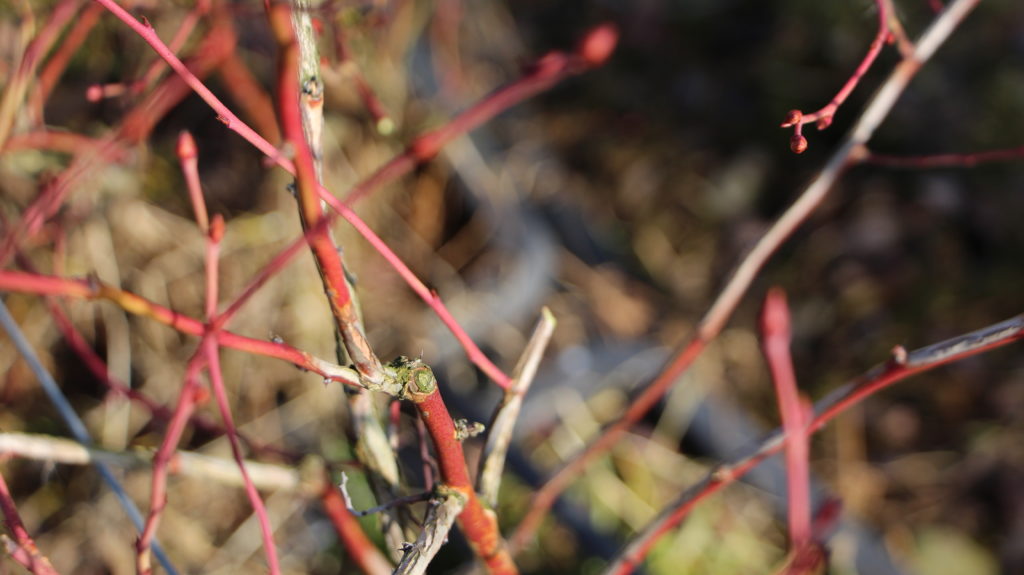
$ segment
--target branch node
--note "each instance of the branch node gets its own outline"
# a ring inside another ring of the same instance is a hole
[[[891,353],[892,354],[891,361],[895,364],[899,366],[906,366],[908,359],[908,353],[906,349],[901,345],[897,345],[892,348]]]

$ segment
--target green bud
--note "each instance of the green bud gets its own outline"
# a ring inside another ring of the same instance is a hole
[[[423,393],[432,393],[436,387],[436,379],[430,368],[426,366],[422,366],[413,370],[413,382],[418,392]]]

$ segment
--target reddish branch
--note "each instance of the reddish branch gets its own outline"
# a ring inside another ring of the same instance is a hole
[[[320,501],[326,514],[332,523],[342,542],[346,551],[365,574],[369,575],[382,575],[392,572],[393,566],[367,537],[356,517],[349,510],[338,488],[325,477],[323,489],[320,494]]]
[[[766,297],[761,317],[762,347],[769,366],[778,401],[786,439],[786,450],[790,535],[793,547],[798,548],[809,542],[811,516],[809,503],[808,446],[805,429],[806,423],[789,350],[791,336],[789,311],[784,292],[776,288],[769,291]]]
[[[209,219],[198,173],[198,152],[194,138],[187,130],[180,133],[176,149],[176,153],[179,159],[193,211],[199,230],[205,235],[209,232]]]
[[[14,538],[13,542],[3,541],[8,545],[6,550],[12,558],[32,573],[39,575],[57,575],[57,572],[46,557],[41,554],[21,519],[15,503],[4,478],[0,474],[0,511],[3,515],[6,526]]]
[[[72,57],[79,49],[95,26],[103,11],[102,7],[95,4],[90,4],[77,14],[73,24],[39,74],[35,89],[31,95],[33,111],[37,122],[42,122],[42,114],[45,103],[48,99],[54,87],[66,69]]]
[[[59,36],[62,29],[74,17],[77,7],[77,0],[63,0],[57,4],[45,25],[28,45],[16,70],[9,77],[0,100],[0,148],[5,143],[14,125],[15,117],[27,94],[38,66]]]
[[[1015,161],[1024,159],[1024,146],[1019,147],[960,154],[946,154],[911,156],[899,156],[879,154],[864,150],[861,162],[864,163],[893,168],[919,169],[940,168],[971,168],[984,163]]]
[[[95,279],[72,279],[8,270],[0,270],[0,291],[6,291],[89,299],[104,299],[114,303],[129,313],[145,317],[173,328],[183,333],[201,337],[205,331],[204,324],[198,320],[156,304],[137,295],[102,283]],[[318,358],[282,342],[258,340],[223,331],[218,338],[222,345],[238,350],[283,360],[324,377],[350,385],[358,385],[358,380],[350,370]]]
[[[807,426],[806,434],[815,433],[841,413],[888,386],[918,374],[952,362],[983,353],[1024,339],[1024,315],[1020,315],[1004,322],[908,353],[898,346],[891,360],[874,368],[820,400],[815,406],[814,417]],[[701,481],[685,491],[627,546],[606,573],[620,575],[629,574],[639,566],[661,536],[678,526],[691,510],[701,502],[742,477],[763,461],[783,449],[786,444],[786,432],[777,430],[748,455],[718,466]]]
[[[768,291],[761,317],[762,347],[769,366],[780,409],[786,446],[787,496],[791,553],[788,562],[781,571],[779,575],[799,575],[815,572],[824,556],[820,545],[812,539],[810,478],[809,473],[809,442],[806,428],[811,421],[809,407],[799,395],[789,347],[791,339],[790,315],[785,295],[779,288]]]
[[[315,258],[336,324],[347,351],[368,387],[373,388],[382,385],[384,378],[381,363],[371,348],[361,328],[345,278],[342,260],[326,228],[316,228],[325,215],[317,192],[320,188],[313,157],[303,131],[300,107],[300,96],[305,88],[299,86],[299,49],[291,23],[291,10],[288,4],[276,3],[271,6],[270,23],[280,48],[277,98],[280,122],[285,140],[294,152],[294,164],[300,213],[306,226],[318,230],[306,238]]]
[[[277,574],[281,571],[278,563],[276,547],[273,538],[273,530],[266,509],[254,484],[245,466],[240,442],[230,409],[230,404],[224,384],[220,367],[218,337],[215,333],[203,341],[204,352],[209,365],[211,386],[226,429],[233,456],[243,477],[246,493],[256,515],[260,529],[265,553],[271,574]]]
[[[345,203],[350,205],[373,192],[409,173],[417,166],[433,158],[443,146],[455,138],[473,130],[497,115],[522,101],[550,88],[568,77],[581,73],[604,63],[611,54],[617,41],[617,30],[610,24],[605,24],[590,31],[584,38],[578,50],[572,53],[552,52],[544,56],[526,71],[518,80],[499,89],[452,119],[442,127],[417,137],[408,147],[406,152],[394,158],[349,191],[345,198]]]
[[[245,490],[258,519],[270,572],[277,575],[280,571],[272,528],[265,507],[245,466],[239,436],[233,420],[219,362],[220,346],[218,340],[220,333],[217,320],[220,245],[225,231],[225,222],[219,214],[209,223],[205,201],[199,188],[195,142],[186,133],[179,139],[178,154],[188,181],[190,171],[194,177],[189,183],[191,198],[198,225],[206,237],[205,270],[206,285],[205,314],[207,322],[204,327],[202,340],[187,369],[184,383],[171,421],[153,461],[150,509],[144,528],[137,542],[137,571],[144,575],[151,574],[150,546],[167,500],[166,488],[169,463],[175,452],[186,425],[203,393],[199,385],[199,373],[204,365],[208,367],[210,380],[233,455],[242,476]]]
[[[802,128],[803,124],[816,123],[817,130],[823,130],[830,126],[837,110],[846,100],[869,69],[879,54],[887,39],[891,37],[890,26],[890,21],[893,17],[891,10],[890,0],[875,0],[878,16],[878,30],[864,58],[852,75],[832,100],[822,108],[815,112],[806,114],[799,110],[793,110],[788,113],[785,121],[780,126],[784,128],[793,127],[794,133],[790,142],[791,150],[795,153],[802,153],[808,148],[807,140],[802,134]]]
[[[152,572],[150,553],[150,545],[155,537],[161,514],[167,503],[166,489],[169,466],[182,436],[197,404],[208,396],[199,383],[200,371],[205,363],[203,354],[195,353],[187,366],[182,389],[161,443],[153,458],[150,492],[150,510],[143,529],[136,543],[136,569],[139,574],[148,574]]]
[[[466,499],[466,505],[457,520],[470,543],[492,573],[499,574],[514,574],[518,571],[500,534],[495,513],[486,507],[477,495],[470,479],[461,441],[434,380],[429,391],[422,388],[413,391],[411,396],[434,444],[442,481],[450,488],[460,493]],[[417,383],[414,375],[412,386]]]

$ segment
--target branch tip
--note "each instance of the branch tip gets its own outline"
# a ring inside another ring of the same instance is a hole
[[[588,66],[595,67],[604,64],[613,53],[618,43],[619,33],[617,26],[611,23],[603,23],[589,31],[582,40],[576,52]]]

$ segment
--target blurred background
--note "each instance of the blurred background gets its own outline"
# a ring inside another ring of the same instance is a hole
[[[340,196],[413,140],[506,83],[549,50],[572,50],[588,28],[612,21],[621,32],[619,47],[606,65],[559,84],[455,142],[404,180],[359,202],[357,211],[443,300],[499,367],[511,372],[544,305],[560,322],[534,388],[526,400],[498,512],[506,534],[518,523],[534,486],[609,424],[688,336],[744,253],[822,166],[899,56],[889,45],[825,131],[807,127],[808,151],[795,156],[780,125],[791,108],[811,112],[828,103],[860,62],[877,30],[876,4],[868,0],[501,2],[328,1],[318,8],[326,90],[325,184]],[[614,450],[577,481],[520,564],[527,573],[594,573],[680,491],[779,423],[774,394],[759,348],[755,319],[767,287],[782,286],[788,294],[794,321],[793,351],[800,388],[813,400],[886,359],[892,346],[920,347],[1021,314],[1024,163],[1017,161],[957,169],[898,170],[865,164],[847,172],[824,204],[769,263],[726,328],[661,405]],[[841,499],[844,515],[830,542],[833,573],[1024,573],[1024,359],[1012,346],[924,374],[878,394],[815,436],[811,462],[820,494]],[[201,179],[211,211],[227,218],[220,294],[228,302],[269,259],[301,233],[287,177],[221,124],[199,98],[188,96],[142,122],[141,136],[116,160],[96,164],[43,234],[21,247],[40,271],[72,276],[92,275],[196,318],[203,315],[203,239],[194,222],[173,146],[184,128],[197,136]],[[903,155],[971,152],[1024,145],[1024,3],[988,0],[977,8],[915,79],[868,146],[877,153]],[[343,390],[281,362],[225,350],[224,369],[240,429],[285,453],[257,459],[290,465],[310,453],[351,472],[357,507],[372,506],[345,435]],[[133,573],[133,531],[93,469],[12,457],[2,470],[40,547],[64,573]],[[370,339],[380,357],[420,356],[438,372],[453,412],[485,422],[499,397],[426,307],[350,227],[335,226],[362,302]],[[787,553],[782,467],[775,462],[750,485],[737,485],[704,504],[657,548],[645,568],[648,573],[770,573]],[[12,139],[42,126],[102,138],[121,128],[166,75],[141,90],[90,100],[90,86],[140,81],[156,57],[125,25],[83,1],[77,20],[97,19],[37,114],[27,104],[15,118]],[[183,573],[245,573],[263,570],[258,532],[241,489],[174,476],[160,538]],[[173,405],[196,341],[105,303],[66,301],[62,305],[115,376],[164,404]],[[108,395],[62,338],[40,297],[10,294],[4,299],[100,444],[111,451],[155,448],[165,429],[145,409]],[[323,358],[335,353],[330,317],[312,259],[304,253],[257,294],[229,328],[256,338],[276,337]],[[294,492],[264,492],[288,573],[355,572],[319,509]],[[259,87],[272,94],[276,50],[258,2],[216,2],[178,52],[187,59],[202,56],[213,28],[235,30],[232,63],[247,66]],[[31,373],[6,340],[0,347],[0,431],[67,435]],[[11,147],[0,156],[0,208],[9,227],[46,182],[69,167],[70,155]],[[11,2],[0,5],[0,77],[12,78],[25,49],[26,30],[44,26],[56,2]],[[212,90],[271,140],[274,119],[253,115],[228,64],[217,63],[204,78]],[[129,7],[169,40],[195,8],[191,2],[135,2]],[[399,439],[412,492],[422,488],[414,416],[404,412]],[[896,0],[897,15],[912,39],[934,18],[935,0]],[[225,439],[190,429],[183,449],[229,458]],[[432,572],[460,572],[471,552],[455,536]],[[358,90],[360,80],[372,89],[395,128],[385,135]],[[150,475],[144,468],[118,474],[145,510]]]

